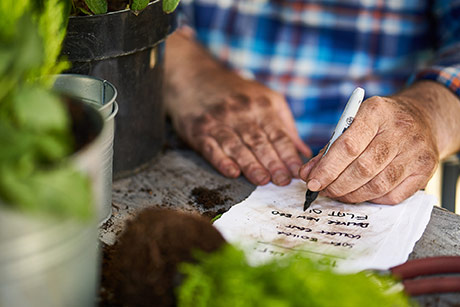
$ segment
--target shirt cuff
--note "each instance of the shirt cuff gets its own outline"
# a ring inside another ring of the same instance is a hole
[[[443,66],[432,66],[419,72],[416,76],[415,80],[433,80],[438,82],[444,85],[455,93],[460,97],[460,64],[455,66],[451,66],[447,67]]]

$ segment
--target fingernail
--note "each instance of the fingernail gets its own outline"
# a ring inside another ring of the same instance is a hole
[[[307,185],[309,190],[316,191],[320,190],[321,186],[320,182],[319,181],[315,179],[311,179],[308,183],[308,185]]]
[[[230,166],[225,169],[225,174],[226,172],[227,176],[231,177],[235,177],[239,175],[239,169],[233,166]]]
[[[252,176],[258,184],[262,184],[269,180],[269,174],[265,171],[260,169],[255,171],[252,174]]]
[[[289,167],[291,173],[294,177],[298,178],[299,176],[299,170],[301,166],[301,164],[293,163],[294,164],[290,164]]]
[[[286,172],[281,170],[274,172],[272,179],[273,177],[273,182],[277,185],[285,185],[289,183],[291,179],[291,176]]]

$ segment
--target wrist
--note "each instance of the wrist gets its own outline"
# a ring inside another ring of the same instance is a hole
[[[460,138],[458,135],[460,132],[460,126],[457,121],[460,115],[460,101],[457,96],[444,86],[434,81],[420,81],[396,94],[392,97],[404,104],[419,114],[419,120],[429,127],[438,151],[440,158],[444,158],[460,149]]]

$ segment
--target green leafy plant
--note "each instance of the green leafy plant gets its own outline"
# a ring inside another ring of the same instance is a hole
[[[178,307],[229,307],[248,306],[259,307],[330,306],[409,306],[409,300],[403,292],[391,290],[396,282],[388,277],[384,277],[367,273],[347,274],[338,274],[329,269],[322,267],[317,263],[296,254],[258,266],[249,266],[243,252],[232,246],[228,245],[219,251],[209,254],[197,254],[198,263],[182,263],[179,269],[185,275],[185,279],[177,291]]]
[[[109,0],[72,0],[73,15],[81,12],[86,15],[99,14],[106,14],[109,10]],[[119,9],[130,9],[133,11],[138,12],[146,8],[151,1],[152,0],[111,0],[115,3],[115,7]],[[181,0],[162,0],[163,11],[167,13],[172,13],[176,8]]]
[[[47,213],[85,218],[92,214],[92,209],[89,180],[68,163],[66,158],[73,152],[73,138],[71,132],[69,115],[60,100],[49,88],[53,82],[53,76],[68,67],[68,63],[58,59],[64,37],[68,10],[66,1],[56,0],[39,1],[29,0],[1,0],[0,5],[0,203],[26,212]]]

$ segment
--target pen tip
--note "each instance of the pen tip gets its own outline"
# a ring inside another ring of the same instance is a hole
[[[306,211],[311,205],[315,200],[317,197],[319,192],[315,192],[308,190],[307,189],[304,205],[303,210]]]

